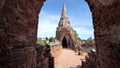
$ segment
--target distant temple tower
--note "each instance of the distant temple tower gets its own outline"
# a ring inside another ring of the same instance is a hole
[[[71,27],[70,22],[67,16],[66,7],[64,3],[63,5],[62,12],[58,26],[56,32],[56,39],[60,41],[61,42],[63,47],[74,48],[75,44],[75,43],[74,40],[75,42],[75,37],[73,28]]]

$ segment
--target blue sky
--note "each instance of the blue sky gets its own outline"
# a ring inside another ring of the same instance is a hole
[[[85,0],[46,0],[46,2],[44,2],[44,4],[39,15],[39,17],[38,32],[37,37],[45,38],[43,37],[55,37],[56,31],[56,27],[58,26],[58,22],[59,22],[62,10],[63,4],[63,2],[65,2],[67,11],[67,14],[70,21],[71,25],[72,26],[74,30],[76,30],[79,35],[80,38],[82,39],[86,39],[90,37],[94,38],[93,30],[92,17],[90,10],[86,1],[85,3]]]

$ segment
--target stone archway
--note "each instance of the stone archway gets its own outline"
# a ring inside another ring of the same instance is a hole
[[[62,46],[65,48],[69,47],[67,45],[67,40],[65,36],[62,41]]]
[[[7,47],[8,47],[8,49],[6,48],[7,51],[15,46],[24,46],[29,45],[34,46],[36,45],[37,33],[38,15],[43,4],[43,2],[46,0],[0,0],[0,38],[0,48],[2,48],[2,46]],[[120,48],[119,32],[120,26],[120,13],[119,9],[120,5],[120,0],[85,0],[87,1],[89,6],[92,13],[94,27],[95,31],[94,30],[95,35],[95,39],[97,48],[96,50],[97,50],[96,58],[97,58],[96,62],[97,68],[106,68],[113,67],[118,68],[120,67],[118,58],[120,58],[120,52],[119,54]],[[8,58],[8,56],[5,56],[3,52],[2,55],[4,55],[4,57]],[[32,60],[32,58],[31,58],[30,62],[34,61],[33,62],[36,60]],[[36,56],[32,54],[33,52],[31,54],[32,56],[30,57]],[[25,59],[24,56],[20,56],[24,59],[21,60]],[[6,62],[5,65],[7,64],[8,65],[10,63]],[[25,66],[30,66],[34,64],[29,64],[31,65],[27,65]],[[3,49],[0,49],[0,51],[1,53]],[[20,64],[19,64],[18,66],[24,66]],[[0,62],[1,63],[2,63],[2,59]],[[34,68],[34,65],[33,67],[30,68]],[[27,54],[29,53],[28,51]],[[33,48],[32,50],[34,50]],[[27,55],[26,57],[28,57]],[[17,58],[19,58],[18,56]],[[26,64],[25,62],[24,64]]]

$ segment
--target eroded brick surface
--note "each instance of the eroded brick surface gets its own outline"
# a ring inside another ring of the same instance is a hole
[[[93,63],[97,63],[96,66],[97,64],[97,68],[119,68],[120,66],[119,57],[120,59],[120,36],[119,38],[120,32],[119,33],[120,29],[120,7],[119,9],[120,5],[120,1],[116,0],[108,0],[110,1],[106,0],[107,1],[103,0],[87,0],[88,3],[90,7],[92,13],[93,19],[93,23],[95,31],[94,30],[95,35],[96,47],[97,53],[96,58],[96,62]],[[88,65],[90,64],[89,62]]]
[[[35,67],[36,59],[36,52],[34,47],[32,46],[30,47],[15,47],[11,49],[6,47],[5,49],[5,47],[1,47],[0,50],[0,68],[34,68]]]
[[[35,47],[36,43],[37,35],[38,17],[38,14],[43,4],[44,0],[0,0],[0,68],[35,68],[35,61],[36,63],[35,55],[36,57],[35,51],[36,51],[34,47]],[[21,48],[18,48],[19,47]]]
[[[36,67],[39,68],[54,68],[54,64],[57,59],[58,58],[60,54],[62,49],[62,45],[58,44],[57,44],[55,45],[54,45],[50,47],[49,45],[47,46],[39,46],[37,49],[37,57],[36,62],[37,60],[36,64]]]
[[[43,4],[44,0],[0,0],[0,54],[0,59],[1,67],[6,68],[6,66],[10,66],[10,68],[15,68],[16,64],[18,64],[17,66],[20,68],[26,67],[31,68],[29,67],[34,68],[33,65],[35,55],[33,54],[34,50],[35,49],[32,49],[30,45],[34,46],[36,45],[37,33],[38,15],[39,12]],[[96,61],[95,61],[97,68],[120,68],[120,52],[119,54],[120,50],[120,22],[120,0],[87,0],[88,3],[93,17],[93,23],[95,31],[94,30],[95,36],[96,46],[97,48]],[[13,48],[16,46],[23,46],[23,48],[21,48],[16,51],[18,53],[16,53],[10,48],[16,49],[18,48]],[[25,45],[29,45],[28,50],[27,51]],[[49,60],[46,57],[44,63],[45,63]],[[12,57],[15,57],[13,60]],[[32,51],[30,50],[31,48],[32,50]],[[9,58],[10,56],[11,58],[11,59]],[[30,58],[30,59],[27,58],[31,57]],[[4,60],[4,61],[2,60],[3,58]],[[30,61],[30,63],[27,62]],[[14,63],[14,67],[13,65]],[[21,61],[22,60],[24,61]],[[4,62],[6,63],[3,63]]]
[[[62,49],[62,45],[58,44],[60,45],[55,45],[51,47],[51,51],[50,51],[52,56],[54,57],[54,61],[56,61],[59,57],[61,53]]]
[[[0,39],[1,43],[0,41],[0,46],[5,46],[3,45],[10,46],[17,46],[26,45],[28,44],[33,45],[35,46],[37,35],[38,14],[40,10],[41,6],[42,7],[44,0],[26,0],[28,1],[20,0],[14,0],[10,1],[4,0],[0,0]]]

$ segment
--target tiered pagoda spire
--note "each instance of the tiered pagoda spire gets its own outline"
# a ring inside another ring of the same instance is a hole
[[[61,17],[67,17],[67,13],[65,3],[63,3],[62,13]]]
[[[60,19],[59,24],[58,26],[64,28],[65,27],[69,27],[67,28],[71,27],[70,24],[70,22],[67,15],[67,12],[65,3],[63,3],[63,6],[61,15]]]

